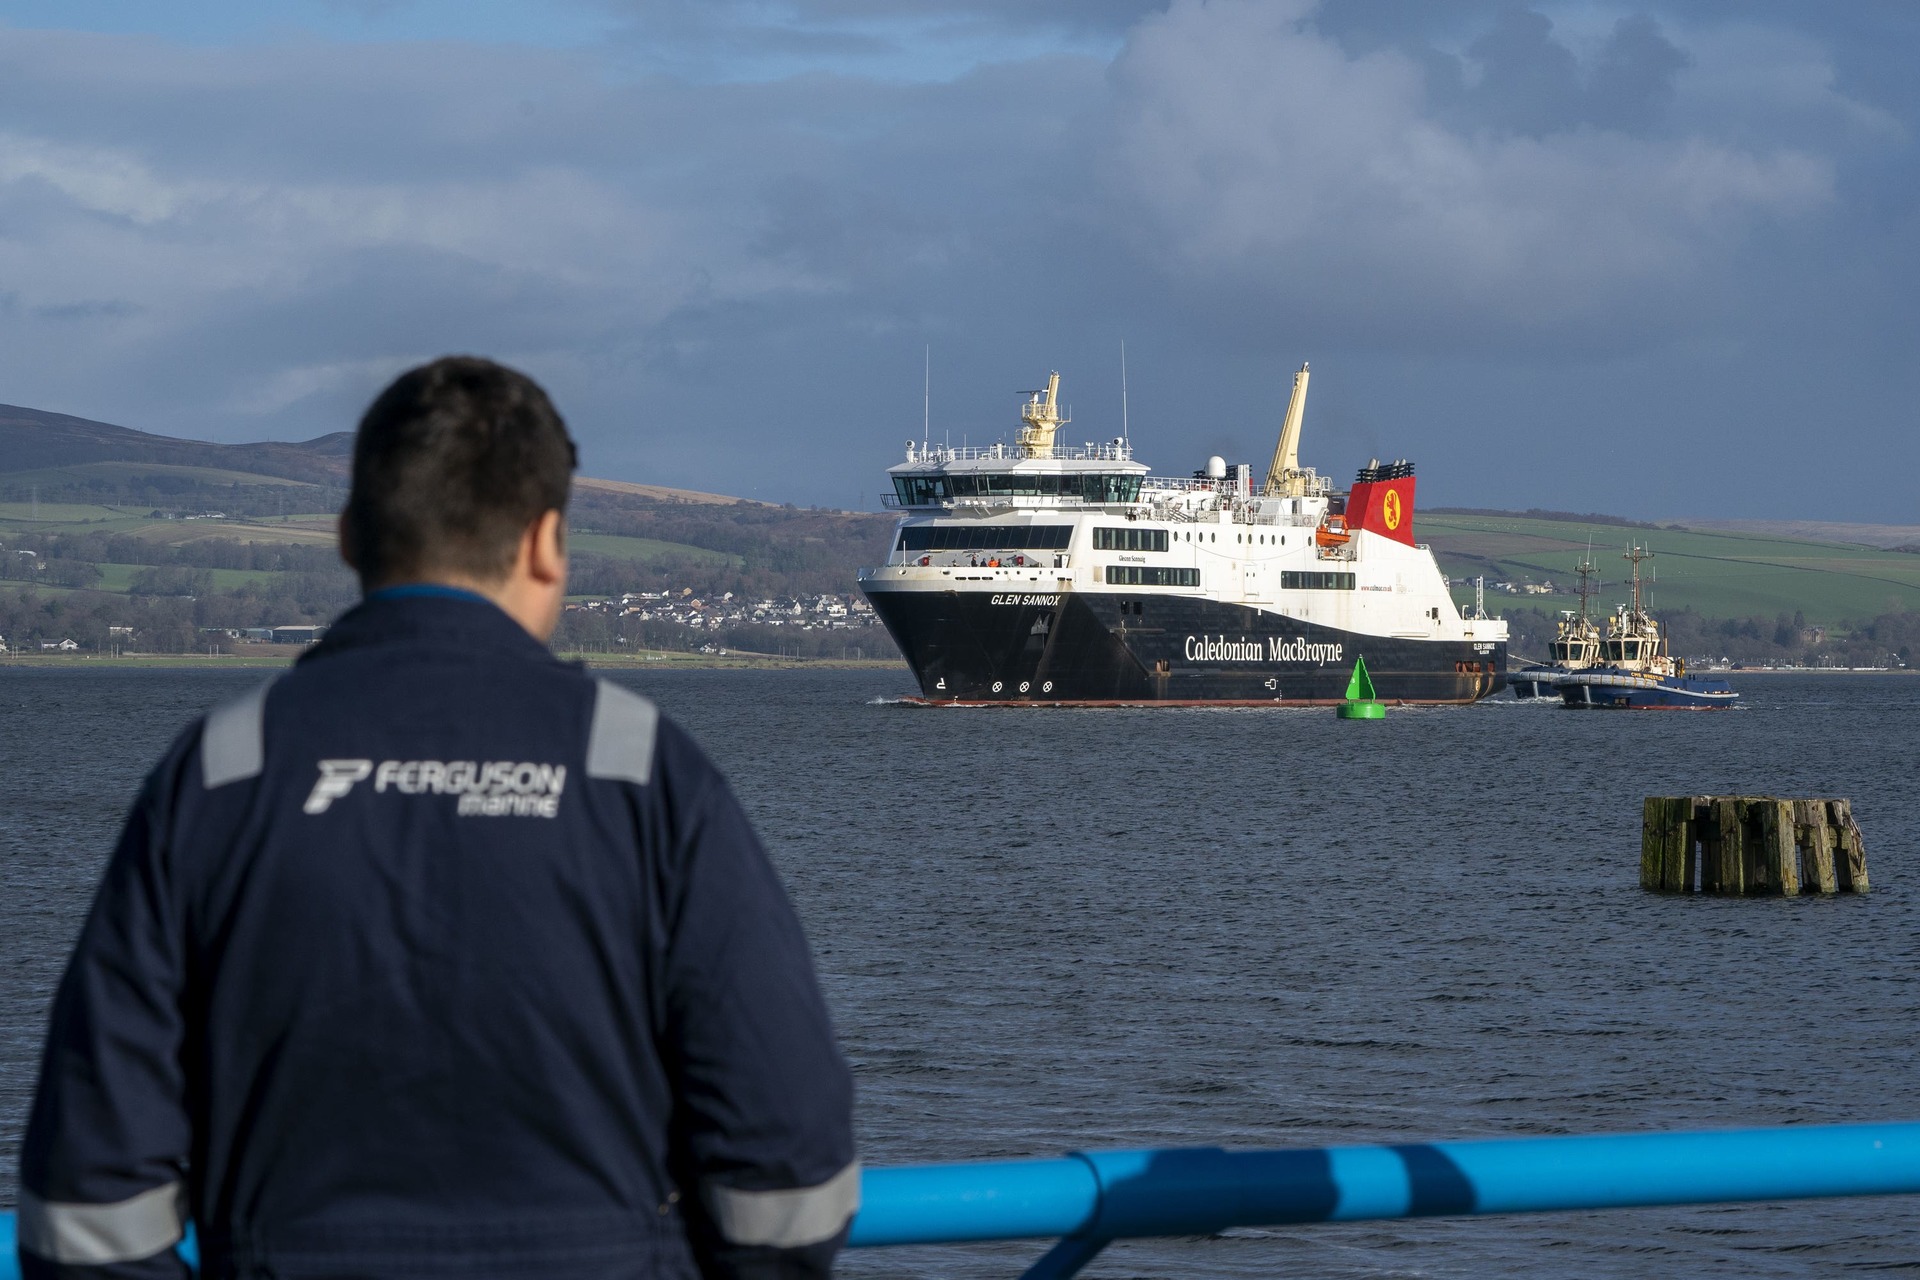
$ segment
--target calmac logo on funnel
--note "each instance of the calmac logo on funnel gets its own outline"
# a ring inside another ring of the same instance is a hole
[[[1412,518],[1414,503],[1415,480],[1412,463],[1401,461],[1385,465],[1373,465],[1361,470],[1348,495],[1346,508],[1347,524],[1350,529],[1369,531],[1408,545],[1414,545]]]

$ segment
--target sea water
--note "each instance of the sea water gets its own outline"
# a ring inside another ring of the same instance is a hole
[[[1920,1007],[1920,794],[1920,678],[1851,676],[1735,677],[1744,705],[1726,713],[1578,713],[1501,699],[1468,708],[1394,709],[1383,722],[1338,721],[1330,710],[942,710],[903,706],[904,672],[709,671],[615,674],[685,723],[732,778],[799,906],[858,1086],[861,1153],[870,1164],[1051,1155],[1077,1148],[1189,1145],[1264,1146],[1920,1118],[1913,1043]],[[1857,1200],[1245,1230],[1214,1238],[1116,1244],[1086,1274],[1097,1277],[1814,1275],[1920,1266],[1920,1199]],[[151,760],[192,715],[259,680],[257,673],[0,670],[0,1204],[6,1204],[49,995],[126,807]],[[1637,887],[1641,797],[1694,792],[1850,797],[1865,832],[1874,891],[1865,897],[1735,900],[1648,895]],[[848,1276],[1013,1277],[1045,1244],[850,1252]]]

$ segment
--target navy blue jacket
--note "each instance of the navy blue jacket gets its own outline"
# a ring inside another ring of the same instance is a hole
[[[21,1162],[20,1255],[26,1278],[183,1276],[173,1245],[191,1216],[209,1276],[790,1277],[827,1275],[857,1200],[849,1075],[836,1047],[802,933],[775,873],[723,778],[687,735],[636,694],[561,662],[483,599],[401,593],[356,607],[291,672],[190,727],[145,782],[58,991]]]

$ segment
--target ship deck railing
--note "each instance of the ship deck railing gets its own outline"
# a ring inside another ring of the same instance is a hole
[[[929,567],[934,568],[985,569],[995,567],[1019,572],[1064,570],[1074,568],[1070,553],[1050,550],[974,548],[892,552],[881,568]],[[984,561],[997,556],[1001,562],[999,566],[989,566]],[[1025,556],[1024,564],[1018,565],[1011,563],[1014,556]],[[970,555],[981,558],[978,564],[969,564],[966,558]],[[929,558],[929,565],[920,564],[921,558]],[[1062,558],[1057,564],[1054,559],[1055,555]]]
[[[1133,1238],[1212,1236],[1236,1228],[1427,1217],[1586,1211],[1920,1193],[1920,1122],[1519,1138],[1235,1151],[1214,1147],[1070,1153],[1063,1157],[874,1168],[865,1171],[849,1243],[854,1249],[1054,1238],[1057,1242],[1023,1274],[1022,1280],[1062,1280],[1075,1275],[1113,1241]],[[12,1215],[0,1215],[0,1280],[15,1280]]]
[[[1265,498],[1276,500],[1328,497],[1332,486],[1323,479],[1318,479],[1299,494],[1266,495],[1255,487],[1241,493],[1232,477],[1214,478],[1200,476],[1178,477],[1150,476],[1142,480],[1143,490],[1169,490],[1179,492],[1215,492],[1241,500],[1255,500]]]
[[[1079,495],[1016,494],[969,495],[962,497],[946,497],[923,503],[906,502],[896,494],[881,494],[881,504],[884,509],[975,516],[986,512],[1006,509],[1043,510],[1057,508],[1079,513],[1104,510],[1119,512],[1136,511],[1145,504],[1146,499],[1129,502],[1090,501]]]
[[[1048,454],[1041,456],[1029,456],[1016,444],[1002,442],[987,446],[931,446],[925,450],[910,448],[908,464],[916,466],[933,465],[949,462],[994,460],[1020,462],[1077,461],[1127,462],[1132,460],[1131,446],[1123,442],[1086,442],[1080,445],[1052,445]]]
[[[1105,513],[1131,520],[1143,518],[1174,524],[1216,523],[1219,511],[1218,506],[1192,507],[1143,489],[1142,496],[1135,502],[1090,501],[1073,495],[999,495],[946,498],[924,503],[907,503],[894,494],[881,494],[881,505],[884,510],[963,518],[976,518],[1013,511],[1028,512],[1060,511],[1078,515]],[[1249,499],[1228,497],[1229,524],[1263,527],[1312,528],[1320,524],[1320,516],[1310,513],[1257,512],[1248,507]]]

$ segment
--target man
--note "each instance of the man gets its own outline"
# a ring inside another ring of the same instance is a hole
[[[340,544],[367,594],[290,673],[189,727],[145,783],[60,986],[22,1158],[18,1233],[25,1277],[177,1277],[186,1273],[174,1247],[190,1217],[209,1277],[823,1277],[857,1203],[849,1076],[835,1045],[801,932],[773,870],[723,779],[685,734],[636,694],[554,659],[546,648],[565,595],[564,512],[575,449],[545,393],[523,376],[478,358],[447,358],[403,375],[361,421]]]

